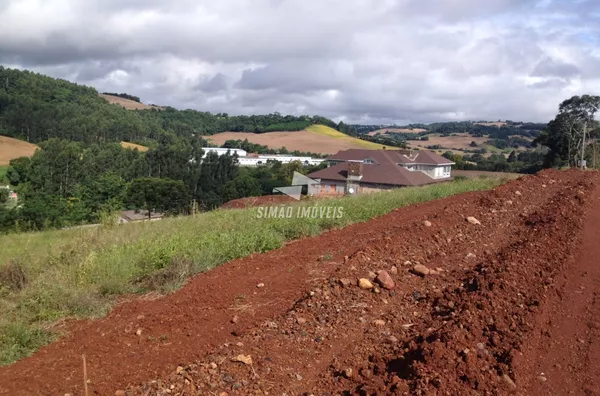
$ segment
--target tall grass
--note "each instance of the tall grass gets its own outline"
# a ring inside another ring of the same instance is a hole
[[[146,222],[114,226],[109,223],[99,227],[0,236],[0,364],[8,364],[29,354],[55,337],[52,325],[61,319],[69,317],[97,317],[107,314],[116,296],[127,293],[140,293],[152,290],[170,292],[180,287],[190,275],[207,270],[230,260],[278,248],[287,240],[319,234],[325,230],[344,226],[383,215],[398,207],[445,197],[464,192],[489,189],[501,183],[500,179],[483,178],[470,180],[463,180],[423,187],[399,189],[376,194],[339,198],[323,201],[308,201],[297,204],[301,206],[325,205],[343,208],[343,218],[258,218],[258,209],[218,210],[193,217],[173,218],[151,223]]]

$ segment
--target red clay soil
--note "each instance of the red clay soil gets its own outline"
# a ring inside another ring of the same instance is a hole
[[[283,204],[297,202],[292,197],[285,195],[268,195],[270,196],[251,197],[243,198],[232,200],[222,205],[222,208],[229,209],[240,209],[259,206],[266,205],[266,206],[271,205]]]
[[[183,290],[153,301],[142,299],[117,306],[105,320],[75,322],[67,336],[11,366],[0,368],[0,395],[83,395],[81,353],[87,354],[90,394],[109,395],[124,389],[127,395],[326,394],[406,394],[429,395],[479,394],[499,395],[598,394],[600,346],[596,336],[600,329],[598,298],[600,271],[594,259],[600,254],[598,173],[546,171],[536,176],[523,177],[488,192],[467,194],[400,209],[378,219],[287,244],[283,249],[234,261],[192,279]],[[384,269],[396,286],[390,290],[372,280]],[[414,273],[416,264],[428,267],[434,272],[422,277]],[[371,279],[374,287],[364,290],[356,285],[359,278]],[[468,216],[476,217],[480,225],[467,221]]]

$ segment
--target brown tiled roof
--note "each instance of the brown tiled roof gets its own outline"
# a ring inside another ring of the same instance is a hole
[[[309,178],[342,181],[346,181],[348,165],[347,161],[353,161],[371,159],[375,164],[363,164],[363,176],[360,181],[364,183],[406,186],[415,186],[429,184],[449,179],[435,179],[419,171],[410,171],[397,164],[452,165],[451,161],[432,152],[424,151],[416,151],[411,153],[393,150],[347,150],[341,151],[326,159],[333,161],[343,161],[340,163],[310,174]]]

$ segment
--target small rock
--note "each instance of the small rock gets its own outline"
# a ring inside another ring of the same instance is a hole
[[[184,368],[182,366],[178,366],[176,370],[176,373],[179,374],[183,371],[184,371]]]
[[[481,222],[477,219],[474,217],[467,217],[467,221],[471,224],[476,225],[481,225]]]
[[[353,282],[349,279],[345,278],[344,279],[340,279],[339,282],[343,287],[347,287],[351,285],[352,283]]]
[[[212,362],[209,365],[210,368],[214,370],[215,369],[217,369],[218,365],[216,363]]]
[[[137,336],[141,336],[142,334],[142,330],[140,327],[138,330],[137,328],[136,334]]]
[[[142,320],[146,317],[143,315],[138,315],[136,319],[138,320]]]
[[[424,226],[429,227],[433,226],[432,225],[432,223],[428,221],[424,221]]]
[[[390,270],[391,273],[395,275],[398,273],[398,270],[396,266],[392,266],[392,268]]]
[[[117,390],[114,395],[117,396],[124,396],[126,395],[125,391],[121,390]]]
[[[368,290],[373,288],[373,285],[370,280],[369,280],[365,278],[361,278],[360,280],[359,278],[358,285],[359,287],[364,290]]]
[[[344,377],[349,378],[351,378],[353,375],[353,370],[352,368],[348,368],[346,369],[345,369],[343,373]]]
[[[542,184],[542,188],[546,188],[548,186],[546,184]]]
[[[501,378],[509,387],[515,389],[516,387],[516,385],[512,379],[506,374],[504,374]]]
[[[515,191],[515,195],[520,196],[523,194],[519,191]]]
[[[538,379],[542,382],[546,382],[547,380],[547,378],[545,376],[541,375],[537,377],[539,378]]]
[[[388,273],[387,271],[383,270],[384,271],[380,271],[376,278],[376,282],[383,288],[389,290],[394,289],[395,285],[394,281]]]
[[[235,323],[234,324],[238,322],[239,321],[239,317],[236,315],[237,316],[233,316],[231,320],[231,323]]]
[[[375,280],[377,276],[377,274],[371,271],[368,275],[368,279],[371,281]]]
[[[386,340],[391,344],[395,344],[399,341],[397,337],[393,336],[391,336]]]
[[[296,378],[299,382],[300,381],[304,378],[299,374],[296,374]]]
[[[381,327],[385,326],[386,322],[384,320],[378,319],[373,322],[375,326]]]
[[[405,266],[410,266],[412,264],[411,261],[408,260],[403,263]]]
[[[297,323],[301,325],[306,323],[307,320],[304,318],[300,317],[296,319]]]
[[[468,253],[466,257],[468,259],[472,258],[476,258],[476,255],[472,253]]]
[[[372,374],[371,370],[364,368],[360,370],[360,374],[364,377],[366,378],[370,378],[372,375]]]
[[[511,200],[507,200],[506,203],[508,205],[513,205],[513,201]]]
[[[423,277],[430,274],[430,269],[423,265],[419,264],[413,267],[412,271],[416,274]]]
[[[239,362],[243,363],[247,365],[251,365],[252,363],[252,357],[249,355],[245,355],[241,354],[237,356],[231,359],[231,360],[235,362]]]
[[[255,287],[260,288],[264,288],[265,286],[265,284],[264,283],[260,283]]]

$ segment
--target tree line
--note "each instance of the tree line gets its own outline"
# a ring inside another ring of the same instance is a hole
[[[227,131],[261,133],[279,130],[284,131],[300,131],[313,124],[323,124],[337,128],[338,124],[322,116],[295,116],[276,113],[261,115],[245,115],[231,116],[226,113],[212,113],[193,110],[178,110],[168,106],[163,109],[126,110],[118,105],[109,103],[98,95],[97,91],[93,88],[27,71],[5,68],[0,65],[0,134],[17,138],[33,143],[37,143],[53,138],[58,138],[90,144],[126,141],[147,145],[159,139],[160,133],[172,133],[180,137],[190,139]],[[139,98],[128,94],[110,94],[138,101]]]
[[[19,193],[19,207],[9,208],[0,204],[0,232],[39,230],[95,223],[124,209],[144,209],[149,213],[160,212],[170,215],[189,214],[192,208],[192,202],[196,201],[200,210],[210,210],[220,206],[229,200],[272,193],[274,187],[289,185],[294,171],[307,173],[317,168],[303,167],[301,163],[282,164],[277,162],[257,168],[239,168],[237,155],[221,155],[211,152],[203,158],[202,141],[193,144],[174,135],[164,135],[156,148],[144,153],[137,150],[126,149],[115,143],[86,145],[82,143],[54,138],[39,144],[40,148],[31,158],[23,157],[11,161],[6,177]]]

